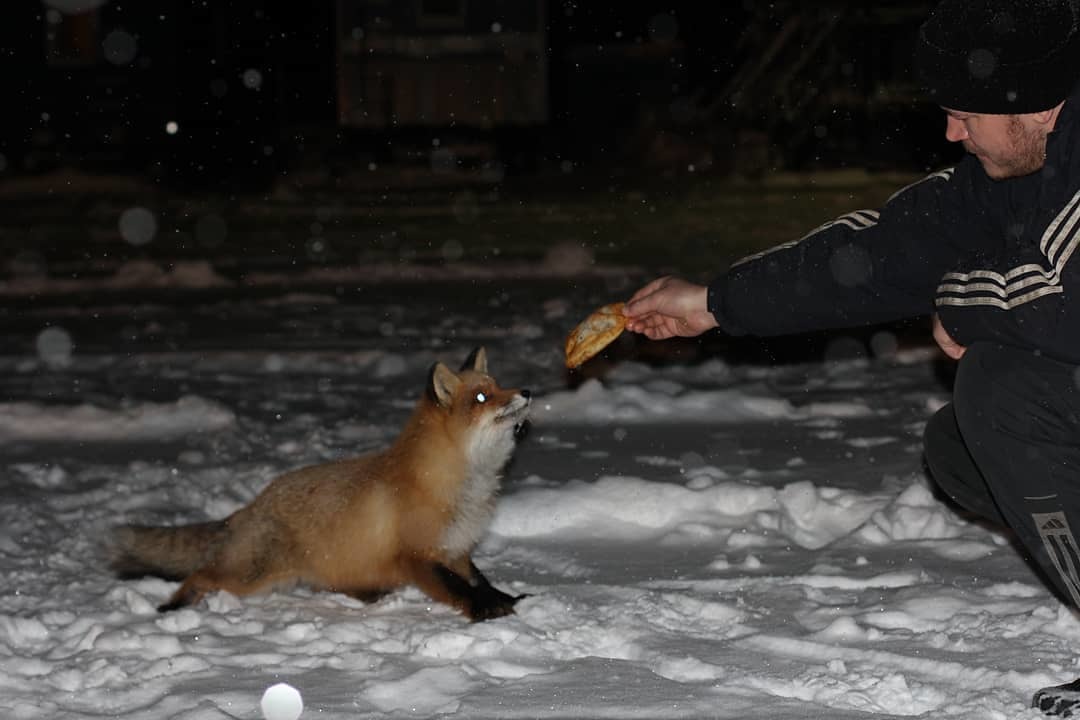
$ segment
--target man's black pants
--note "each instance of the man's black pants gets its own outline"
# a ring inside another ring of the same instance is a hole
[[[1080,546],[1074,533],[1080,531],[1080,368],[1029,352],[995,344],[978,343],[970,346],[958,364],[952,403],[933,415],[926,428],[924,438],[925,458],[932,475],[941,490],[961,506],[986,519],[1009,527],[1065,602],[1080,608]]]

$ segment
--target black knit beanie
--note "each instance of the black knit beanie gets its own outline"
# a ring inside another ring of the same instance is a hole
[[[919,30],[915,53],[915,66],[920,80],[933,102],[946,108],[967,112],[990,114],[1021,114],[1048,110],[1065,99],[1080,76],[1080,42],[1078,38],[1078,0],[942,0]]]

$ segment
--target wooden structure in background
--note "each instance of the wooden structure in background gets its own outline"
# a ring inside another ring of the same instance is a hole
[[[440,127],[484,129],[539,126],[548,122],[548,69],[545,24],[545,3],[540,0],[493,1],[447,0],[337,0],[338,117],[340,126],[369,130]]]

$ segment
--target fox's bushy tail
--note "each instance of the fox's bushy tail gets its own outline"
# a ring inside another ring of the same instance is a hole
[[[109,547],[109,566],[121,578],[128,579],[146,576],[154,576],[172,580],[181,580],[210,562],[228,532],[225,521],[208,522],[174,527],[155,527],[131,525],[118,526],[112,529]]]

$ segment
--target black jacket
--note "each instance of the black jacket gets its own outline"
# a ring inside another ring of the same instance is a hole
[[[983,340],[1043,351],[1048,356],[1080,364],[1080,257],[1072,258],[1080,244],[1080,84],[1067,100],[1048,139],[1045,168],[1032,175],[999,181],[988,178],[975,156],[968,156],[956,166],[931,175],[893,195],[880,211],[862,210],[839,217],[797,240],[739,261],[709,285],[709,307],[724,331],[733,334],[771,335],[878,323],[937,312],[950,336],[964,347]]]

